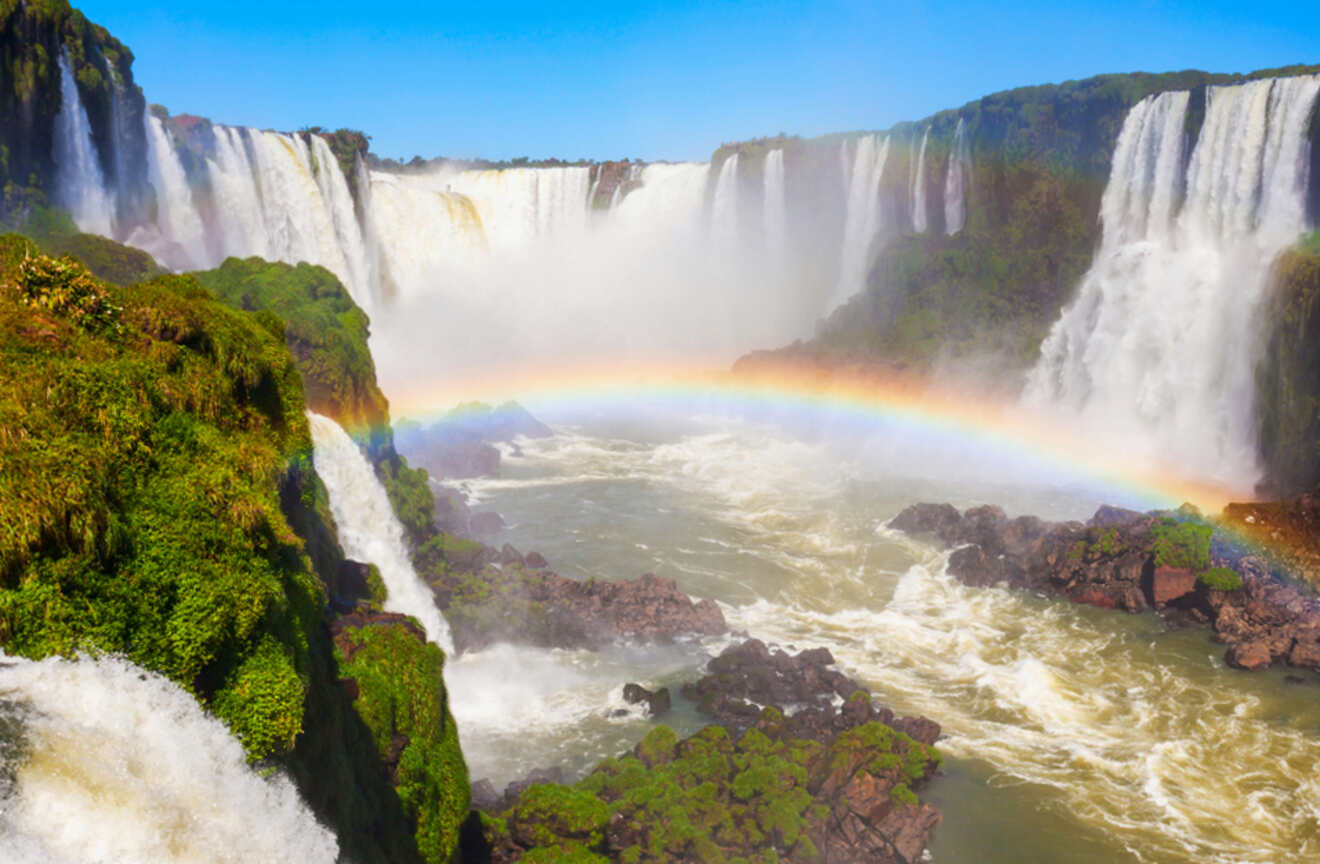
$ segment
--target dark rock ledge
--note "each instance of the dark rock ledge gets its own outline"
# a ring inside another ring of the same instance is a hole
[[[1195,622],[1212,628],[1216,640],[1227,645],[1226,663],[1240,669],[1255,670],[1277,663],[1320,671],[1320,601],[1272,572],[1269,562],[1213,539],[1213,528],[1188,511],[1144,513],[1102,506],[1088,522],[1048,523],[1030,515],[1009,519],[1000,507],[982,506],[960,513],[950,504],[921,503],[905,509],[888,524],[907,533],[932,535],[955,550],[949,560],[948,573],[966,584],[980,587],[1003,582],[1013,587],[1062,596],[1079,603],[1134,612],[1151,609],[1171,620]]]

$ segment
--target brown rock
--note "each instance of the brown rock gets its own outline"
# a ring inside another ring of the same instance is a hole
[[[1320,634],[1310,632],[1298,637],[1288,655],[1288,661],[1290,665],[1297,667],[1316,669],[1320,670]]]
[[[1230,647],[1225,656],[1226,663],[1232,667],[1249,671],[1257,671],[1270,665],[1272,657],[1268,645],[1261,639],[1248,642],[1235,644]]]
[[[1156,567],[1152,579],[1152,595],[1155,607],[1159,608],[1172,601],[1185,596],[1195,590],[1196,576],[1191,570],[1183,568]]]

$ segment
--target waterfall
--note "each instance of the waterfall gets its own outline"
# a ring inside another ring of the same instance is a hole
[[[145,119],[147,150],[148,178],[156,194],[156,216],[153,226],[140,226],[129,237],[128,242],[149,252],[161,262],[174,269],[187,269],[201,265],[209,261],[205,228],[196,207],[184,168],[161,120],[148,114]]]
[[[945,183],[944,198],[945,226],[947,235],[951,236],[961,231],[966,224],[967,214],[966,189],[970,172],[970,150],[967,139],[965,121],[959,117],[951,147]]]
[[[147,864],[170,862],[336,861],[338,850],[333,834],[317,822],[291,783],[279,773],[264,778],[247,765],[242,747],[219,720],[206,714],[194,698],[170,681],[117,658],[31,661],[0,655],[0,859],[14,864],[108,862]]]
[[[763,220],[766,243],[772,255],[782,259],[785,251],[787,215],[785,189],[784,151],[776,148],[767,155],[764,170]]]
[[[68,209],[80,230],[111,237],[114,221],[114,206],[106,187],[88,117],[75,82],[68,53],[65,48],[58,60],[61,79],[61,107],[55,119],[54,161],[57,167],[56,192],[59,203]]]
[[[889,150],[889,139],[871,135],[857,139],[850,170],[843,240],[841,250],[840,274],[832,306],[836,307],[864,288],[873,244],[880,229],[880,186]]]
[[[710,218],[712,236],[717,244],[726,245],[735,242],[738,235],[738,181],[739,153],[733,153],[723,162],[717,177],[712,199]]]
[[[341,547],[350,560],[377,565],[387,590],[386,610],[412,616],[422,624],[430,640],[452,655],[453,647],[448,626],[435,603],[432,593],[415,572],[405,543],[403,527],[393,512],[386,492],[365,455],[336,422],[328,417],[309,412],[308,419],[314,443],[313,464],[327,489]]]
[[[1103,240],[1077,295],[1048,334],[1025,392],[1029,404],[1058,409],[1105,433],[1150,443],[1153,458],[1246,489],[1257,477],[1252,414],[1257,312],[1272,259],[1306,229],[1305,207],[1309,164],[1307,125],[1320,88],[1320,75],[1208,88],[1204,123],[1188,161],[1184,157],[1184,131],[1190,94],[1177,92],[1148,97],[1130,110],[1120,134],[1102,204]]]
[[[929,128],[927,128],[921,142],[914,180],[912,187],[912,198],[913,230],[917,233],[924,233],[927,229],[927,212],[925,162],[925,158],[929,135]]]

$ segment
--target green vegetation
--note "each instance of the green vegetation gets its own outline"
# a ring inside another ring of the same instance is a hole
[[[302,263],[295,266],[252,258],[244,260],[230,258],[217,269],[194,274],[198,281],[216,296],[237,309],[271,311],[284,322],[284,336],[302,372],[308,405],[315,411],[334,417],[354,435],[388,424],[388,403],[376,384],[374,367],[368,346],[369,321],[337,278],[325,268]]]
[[[399,625],[372,625],[347,631],[348,650],[339,654],[342,673],[355,679],[360,693],[353,706],[371,731],[380,757],[389,761],[396,743],[403,741],[402,751],[394,751],[397,762],[395,788],[405,814],[415,822],[418,851],[429,864],[448,862],[457,845],[459,828],[469,811],[469,780],[442,678],[444,654],[436,645],[423,642],[413,631]]]
[[[1262,311],[1263,321],[1268,322],[1256,378],[1256,413],[1259,448],[1266,469],[1262,486],[1272,495],[1292,495],[1308,491],[1320,483],[1320,232],[1315,232],[1279,256],[1272,269],[1270,290]]]
[[[706,862],[818,860],[817,842],[830,818],[828,798],[857,776],[868,775],[889,788],[890,799],[898,807],[916,803],[910,786],[929,776],[941,763],[939,753],[882,724],[873,722],[839,735],[829,745],[777,737],[782,715],[767,708],[760,723],[735,743],[721,726],[708,727],[682,742],[666,727],[656,727],[636,748],[635,755],[606,760],[575,786],[533,785],[499,819],[486,819],[485,828],[494,845],[527,849],[525,860],[616,860],[634,862],[694,861]]]
[[[1221,591],[1233,591],[1241,588],[1243,583],[1241,575],[1233,569],[1222,568],[1211,568],[1199,574],[1198,579],[1202,584],[1209,588]]]
[[[1180,522],[1166,517],[1152,528],[1154,562],[1156,566],[1187,569],[1198,573],[1210,567],[1210,545],[1213,532],[1212,526],[1193,522]]]
[[[287,752],[303,720],[308,629],[317,624],[322,588],[281,507],[281,490],[307,489],[312,483],[302,392],[292,359],[280,340],[261,321],[212,301],[191,277],[159,277],[128,290],[97,280],[74,260],[41,256],[29,241],[13,235],[0,239],[0,365],[6,382],[0,413],[0,643],[7,652],[33,657],[93,650],[121,653],[140,665],[162,672],[204,700],[237,734],[254,760]]]
[[[140,250],[119,244],[103,236],[80,233],[67,211],[39,206],[28,207],[19,232],[32,240],[43,253],[52,256],[70,256],[75,258],[99,279],[125,287],[146,280],[164,272],[150,255]]]

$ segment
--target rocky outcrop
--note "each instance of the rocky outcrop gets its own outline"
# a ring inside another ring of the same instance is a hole
[[[833,657],[823,648],[792,654],[751,640],[730,648],[709,663],[710,674],[683,691],[700,699],[702,709],[722,722],[681,741],[667,727],[657,727],[626,756],[605,761],[579,783],[567,787],[552,779],[510,790],[497,799],[488,783],[474,791],[474,799],[488,803],[502,818],[486,820],[484,860],[510,862],[529,857],[558,860],[598,855],[612,861],[649,862],[771,859],[792,862],[872,862],[910,864],[920,860],[941,815],[932,804],[919,802],[914,791],[938,769],[942,759],[933,746],[940,726],[924,718],[895,718],[890,710],[873,706],[866,690],[833,669]],[[794,706],[789,714],[776,705]]]
[[[544,558],[534,551],[525,557],[510,545],[499,550],[468,543],[476,551],[470,558],[480,569],[469,573],[447,568],[429,582],[449,623],[457,651],[475,650],[503,640],[558,648],[596,648],[620,640],[664,642],[691,635],[718,635],[728,630],[719,606],[709,599],[694,601],[671,580],[648,573],[635,580],[573,580],[552,572]]]
[[[646,704],[650,717],[659,716],[669,711],[671,707],[671,696],[668,687],[663,687],[656,691],[650,691],[636,683],[627,683],[623,689],[623,699],[630,704]]]
[[[794,738],[826,742],[841,733],[865,723],[880,722],[927,745],[933,745],[940,732],[939,725],[923,717],[896,718],[892,711],[873,705],[870,693],[860,683],[831,668],[836,662],[827,648],[808,649],[794,655],[753,638],[728,648],[708,663],[708,674],[698,681],[683,685],[682,696],[697,703],[697,709],[731,731],[742,731],[760,722],[764,706],[772,707],[783,714],[784,732]]]
[[[976,507],[960,513],[948,504],[917,504],[901,512],[889,525],[909,533],[932,535],[947,545],[957,547],[950,556],[947,572],[967,585],[982,586],[1004,582],[1014,587],[1065,596],[1075,602],[1131,612],[1153,609],[1169,618],[1209,625],[1217,640],[1228,645],[1225,662],[1242,669],[1260,669],[1277,662],[1320,671],[1320,601],[1274,573],[1266,560],[1247,553],[1242,547],[1213,536],[1213,527],[1187,513],[1142,513],[1104,506],[1087,522],[1048,523],[1029,516],[1010,519],[997,507]],[[1244,521],[1253,505],[1237,505]]]

